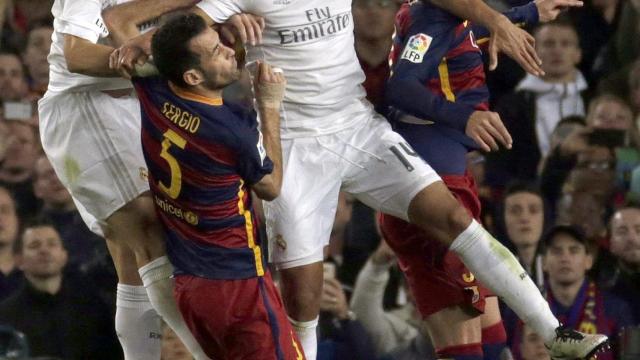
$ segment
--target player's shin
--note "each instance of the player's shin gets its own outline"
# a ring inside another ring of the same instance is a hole
[[[116,309],[115,324],[116,332],[124,353],[125,360],[159,360],[161,353],[161,319],[152,306],[147,295],[145,288],[142,286],[132,286],[118,283],[116,297]]]
[[[152,305],[164,320],[178,336],[196,360],[209,359],[193,336],[186,324],[178,308],[173,296],[174,281],[172,277],[173,271],[173,267],[166,256],[162,256],[141,267],[139,273]]]
[[[315,360],[317,353],[317,336],[316,331],[318,323],[318,317],[310,321],[297,321],[289,317],[289,319],[302,347],[305,354],[305,358],[308,360]]]
[[[458,254],[466,265],[483,284],[504,300],[511,309],[526,323],[530,326],[549,343],[555,338],[555,330],[559,323],[552,313],[545,299],[513,254],[496,240],[473,219],[471,223],[451,244],[450,249]]]

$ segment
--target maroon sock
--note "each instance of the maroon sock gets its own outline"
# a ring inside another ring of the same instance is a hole
[[[507,338],[505,329],[502,321],[500,321],[495,324],[488,327],[482,329],[482,346],[485,360],[499,360],[502,353],[506,346],[506,342]]]
[[[482,347],[480,343],[475,343],[473,344],[469,344],[452,346],[444,348],[436,349],[436,353],[439,359],[469,360],[483,360],[483,352]]]

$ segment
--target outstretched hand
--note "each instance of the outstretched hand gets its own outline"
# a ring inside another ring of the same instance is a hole
[[[498,52],[503,52],[517,62],[529,73],[536,76],[542,76],[545,74],[541,67],[541,61],[536,52],[534,47],[535,43],[533,36],[510,22],[505,16],[501,16],[494,24],[490,30],[491,34],[489,49],[489,55],[490,59],[489,70],[496,70],[498,63]]]
[[[547,22],[555,20],[562,11],[570,7],[583,7],[583,1],[577,0],[535,0],[534,2],[538,10],[540,22]]]
[[[466,135],[473,139],[482,149],[482,150],[487,152],[496,151],[499,149],[498,143],[509,149],[512,147],[512,140],[511,136],[497,113],[489,111],[475,111],[469,118],[465,131]]]

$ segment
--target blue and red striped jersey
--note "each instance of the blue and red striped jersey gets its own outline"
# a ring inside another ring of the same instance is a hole
[[[177,274],[187,274],[212,279],[241,279],[264,275],[264,258],[251,199],[250,186],[272,172],[273,166],[263,147],[255,113],[234,105],[188,92],[173,86],[165,78],[134,78],[133,82],[141,105],[142,121],[142,147],[148,169],[148,178],[157,213],[166,232],[167,252]]]
[[[391,107],[390,120],[406,119],[407,114],[431,125],[395,121],[396,130],[402,134],[422,157],[440,174],[463,174],[465,167],[465,156],[468,151],[477,147],[474,141],[465,135],[466,124],[471,114],[478,110],[488,110],[489,91],[486,85],[481,45],[487,43],[488,30],[463,20],[425,1],[415,1],[410,4],[404,3],[396,17],[396,32],[391,56],[392,72],[386,92],[387,103]],[[504,14],[513,22],[537,23],[538,13],[534,2],[524,6],[512,9]]]

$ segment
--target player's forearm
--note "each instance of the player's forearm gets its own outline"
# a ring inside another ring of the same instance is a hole
[[[431,92],[418,80],[407,77],[400,77],[397,72],[391,79],[387,91],[387,98],[390,105],[403,112],[421,119],[430,121],[465,132],[467,122],[474,109],[473,107],[463,104],[449,101]]]
[[[260,197],[267,201],[274,200],[279,194],[281,189],[283,173],[282,162],[282,156],[280,132],[280,116],[279,109],[271,107],[263,107],[259,106],[258,110],[260,114],[261,122],[261,130],[263,137],[263,145],[268,156],[271,160],[273,164],[273,169],[272,173],[268,175],[269,179],[270,194],[266,197]]]
[[[90,76],[103,77],[118,77],[119,75],[116,71],[109,68],[109,56],[114,49],[106,45],[96,44],[84,39],[71,35],[66,34],[64,41],[64,54],[68,70],[73,73],[77,73]]]
[[[522,6],[512,8],[503,13],[511,22],[519,26],[527,26],[536,25],[539,21],[539,14],[537,6],[533,1],[527,4]],[[472,28],[474,34],[478,45],[488,45],[488,42],[490,34],[489,29],[480,25],[474,25]]]
[[[167,13],[192,6],[199,1],[195,0],[137,0],[114,6],[104,11],[102,15],[103,19],[109,30],[114,45],[119,46],[128,40],[138,35],[138,25],[155,19]]]
[[[482,0],[430,0],[433,4],[450,12],[461,18],[477,23],[486,27],[491,31],[505,21],[509,21],[504,15],[492,9]]]

